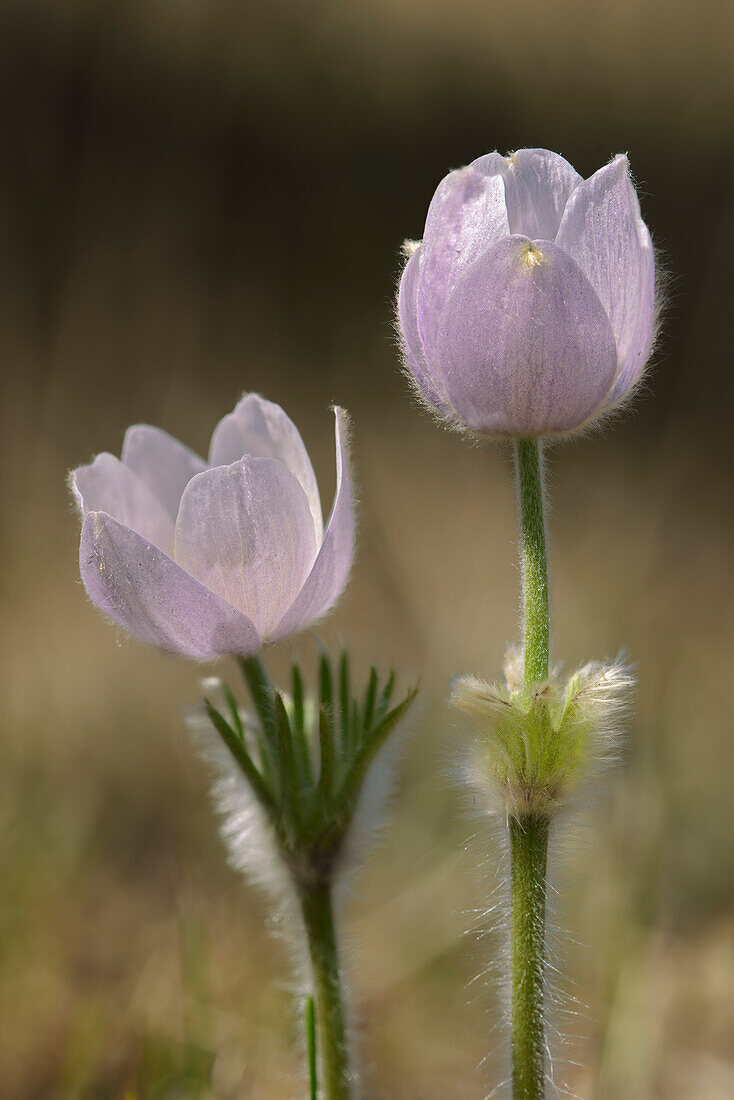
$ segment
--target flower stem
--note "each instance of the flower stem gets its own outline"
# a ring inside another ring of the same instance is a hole
[[[525,655],[524,680],[526,688],[546,678],[549,670],[549,612],[548,577],[544,504],[543,463],[540,443],[533,439],[518,439],[516,446],[516,462],[520,526],[520,536],[524,613],[524,651]]]
[[[300,901],[308,942],[311,965],[321,1070],[322,1100],[349,1100],[350,1088],[344,1011],[342,997],[339,964],[334,925],[331,889],[328,881],[318,880],[302,887],[300,891]]]
[[[318,1100],[317,1050],[315,1016],[315,1008],[313,996],[308,996],[306,1010],[306,1043],[309,1077],[309,1100]]]
[[[522,819],[511,817],[509,823],[512,870],[512,1058],[514,1100],[542,1100],[545,1094],[544,986],[545,982],[545,888],[549,827],[549,818],[527,816]]]
[[[542,1100],[545,1095],[545,1029],[544,1022],[546,887],[547,860],[550,820],[546,816],[525,815],[509,817],[511,859],[512,949],[512,1059],[514,1100]],[[520,543],[523,591],[524,653],[524,685],[527,692],[548,676],[550,630],[542,452],[538,440],[519,439],[516,446],[516,461],[520,526]]]

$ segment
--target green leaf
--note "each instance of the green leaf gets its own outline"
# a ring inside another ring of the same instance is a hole
[[[352,732],[350,724],[350,690],[349,663],[348,652],[344,650],[341,657],[339,671],[339,716],[341,737],[345,752],[345,756],[349,755],[352,738]]]
[[[328,658],[326,654],[322,654],[319,664],[319,687],[320,703],[321,709],[327,710],[331,716],[333,712],[333,687],[331,667]]]
[[[276,692],[274,699],[275,716],[278,736],[278,752],[283,780],[284,796],[287,817],[292,819],[296,822],[301,819],[304,807],[302,798],[299,797],[300,780],[298,763],[296,758],[289,719],[281,694]]]
[[[377,695],[378,681],[378,674],[376,668],[371,666],[368,686],[365,698],[365,705],[364,714],[362,722],[363,733],[366,735],[370,730],[372,726]]]
[[[208,716],[250,785],[256,797],[263,807],[271,816],[275,814],[276,808],[272,794],[266,781],[255,766],[247,751],[244,743],[212,704],[205,697],[204,704]]]
[[[221,682],[221,688],[229,708],[232,721],[232,725],[240,740],[244,742],[244,733],[236,700],[232,691],[226,682]]]
[[[257,657],[243,658],[238,656],[238,662],[260,724],[253,729],[258,743],[261,767],[270,777],[275,787],[280,783],[280,763],[277,750],[278,734],[275,716],[274,693],[266,670],[261,660]]]
[[[330,717],[322,706],[319,713],[320,772],[318,787],[318,795],[320,803],[330,800],[334,787],[336,764],[333,735]]]
[[[315,1017],[315,1007],[313,997],[309,996],[306,1003],[305,1020],[307,1057],[309,1072],[309,1083],[310,1087],[309,1100],[317,1100],[318,1092],[317,1067],[317,1047]]]
[[[303,683],[303,679],[298,665],[295,662],[292,667],[292,688],[293,710],[293,722],[294,726],[300,733],[305,734],[304,688]]]
[[[294,749],[298,766],[300,783],[305,787],[310,788],[313,781],[311,758],[311,751],[305,727],[305,713],[303,680],[298,666],[294,664],[292,668],[292,697],[293,705],[292,710],[291,727]]]
[[[267,673],[261,660],[255,656],[248,658],[238,658],[239,663],[256,711],[262,725],[266,732],[275,739],[276,733],[274,699],[274,693]]]
[[[378,700],[375,711],[375,718],[378,722],[382,720],[389,705],[390,700],[392,696],[395,684],[395,673],[392,671]]]
[[[341,796],[346,803],[351,803],[353,808],[369,767],[390,735],[405,715],[417,696],[418,689],[414,688],[404,700],[391,710],[373,730],[359,751],[342,785]]]

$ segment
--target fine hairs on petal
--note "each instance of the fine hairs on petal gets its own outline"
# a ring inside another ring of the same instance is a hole
[[[636,379],[625,393],[612,407],[596,412],[584,423],[570,433],[561,432],[547,437],[547,444],[577,444],[597,433],[604,434],[632,410],[639,400],[643,400],[651,393],[650,378],[660,360],[660,344],[663,322],[674,298],[675,277],[664,249],[651,233],[654,256],[655,279],[654,318],[649,344],[643,357],[644,365]]]
[[[465,776],[472,787],[481,789],[492,811],[513,816],[538,815],[553,816],[567,807],[577,794],[618,758],[621,738],[629,715],[634,689],[634,678],[628,665],[619,659],[611,663],[589,662],[564,680],[556,669],[547,680],[524,691],[519,676],[518,649],[508,651],[505,682],[495,684],[471,676],[459,677],[452,683],[451,702],[468,717],[473,734]]]
[[[405,239],[401,247],[401,253],[406,261],[414,254],[421,245],[422,242],[419,240]]]

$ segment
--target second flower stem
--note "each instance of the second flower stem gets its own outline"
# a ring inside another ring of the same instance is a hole
[[[512,1013],[512,1063],[514,1100],[542,1100],[545,1094],[545,1029],[544,1022],[546,877],[548,841],[550,823],[548,818],[526,816],[521,819],[510,817],[509,822],[511,852]]]
[[[547,858],[550,823],[548,818],[528,814],[509,817],[511,861],[512,1007],[512,1060],[514,1100],[542,1100],[545,1095],[545,1029],[544,1008],[546,953],[545,947]],[[516,445],[516,458],[523,595],[524,651],[524,685],[530,706],[533,687],[548,678],[550,631],[543,465],[540,443],[533,439],[519,439]]]
[[[520,544],[523,591],[524,653],[524,681],[526,689],[547,678],[549,669],[549,645],[550,641],[549,600],[544,495],[543,462],[540,442],[534,439],[518,439],[516,446],[516,463],[520,528]]]
[[[350,1086],[344,1009],[342,1000],[341,981],[334,923],[330,882],[320,880],[301,887],[300,893],[301,908],[308,942],[313,984],[313,992],[320,1059],[320,1076],[322,1100],[350,1100]]]

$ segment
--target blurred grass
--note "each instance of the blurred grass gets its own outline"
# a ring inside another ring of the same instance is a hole
[[[0,320],[6,369],[0,414],[4,703],[0,795],[0,1095],[19,1099],[283,1098],[302,1094],[286,947],[267,930],[265,904],[227,868],[207,798],[207,773],[185,737],[179,708],[198,699],[197,670],[122,640],[88,605],[77,578],[77,523],[64,491],[65,471],[103,449],[117,451],[127,423],[146,419],[204,450],[212,426],[246,388],[280,400],[301,426],[329,500],[333,481],[329,400],[351,410],[362,503],[359,561],[348,596],[321,632],[326,641],[347,640],[361,663],[393,664],[426,687],[423,717],[406,753],[389,833],[344,905],[349,971],[369,1097],[482,1097],[503,1072],[495,974],[468,984],[502,949],[501,927],[482,911],[494,904],[502,849],[490,826],[450,788],[455,722],[442,703],[447,677],[460,671],[496,676],[518,615],[514,503],[507,459],[439,432],[413,405],[395,369],[390,307],[401,237],[419,235],[427,200],[444,170],[490,148],[537,143],[560,149],[587,175],[617,149],[630,148],[646,214],[674,277],[670,317],[649,392],[623,423],[552,456],[555,651],[568,665],[626,647],[639,668],[640,693],[625,766],[559,844],[557,901],[562,992],[583,1006],[558,1023],[570,1035],[559,1074],[577,1094],[602,1100],[722,1100],[734,1093],[734,833],[731,808],[731,463],[725,446],[732,412],[725,277],[731,210],[727,4],[521,4],[491,12],[477,2],[259,4],[34,2],[3,5],[0,125],[7,150],[0,182]]]

